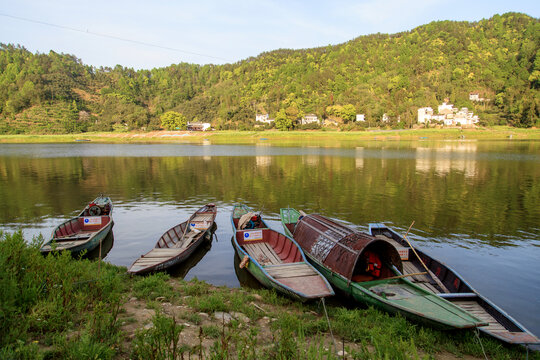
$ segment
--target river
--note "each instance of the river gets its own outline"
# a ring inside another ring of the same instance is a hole
[[[281,231],[279,208],[288,206],[329,216],[364,231],[369,222],[383,222],[404,233],[414,220],[410,236],[415,245],[457,270],[475,288],[536,334],[540,335],[540,183],[540,142],[530,141],[362,141],[342,147],[300,146],[296,147],[270,146],[262,139],[252,145],[213,145],[208,142],[198,145],[176,144],[107,144],[81,143],[65,144],[0,144],[0,229],[7,231],[22,229],[27,240],[40,234],[47,238],[58,223],[75,214],[99,193],[109,195],[114,203],[114,243],[105,260],[117,265],[128,266],[143,253],[151,249],[164,231],[187,218],[202,205],[212,201],[218,206],[217,229],[211,247],[206,249],[180,274],[189,279],[195,277],[216,285],[240,286],[234,267],[234,251],[231,244],[230,212],[234,203],[245,203],[263,214],[273,228]]]

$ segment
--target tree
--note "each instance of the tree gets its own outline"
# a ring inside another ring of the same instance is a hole
[[[294,124],[293,119],[292,121],[287,115],[284,109],[281,109],[277,114],[275,121],[275,127],[280,130],[284,131],[285,130],[289,130],[293,128]]]
[[[356,110],[354,106],[350,104],[343,106],[342,115],[342,119],[346,122],[350,122],[355,120],[356,116]]]
[[[173,111],[169,111],[163,114],[162,114],[160,118],[162,127],[168,130],[181,129],[185,129],[187,124],[187,120],[185,116],[177,112]]]

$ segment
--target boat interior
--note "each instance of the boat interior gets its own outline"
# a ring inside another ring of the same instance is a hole
[[[110,221],[110,216],[92,216],[91,218],[81,217],[75,218],[68,221],[62,224],[56,228],[54,236],[56,240],[70,240],[75,235],[79,235],[88,234],[88,238],[93,233],[99,230],[107,225]]]
[[[374,241],[365,247],[362,251],[355,264],[351,279],[354,282],[361,282],[385,279],[396,275],[393,267],[401,269],[402,265],[397,252],[393,246],[386,242],[380,241]]]
[[[109,216],[111,212],[111,207],[110,203],[93,203],[95,202],[91,203],[83,210],[79,216]]]
[[[262,265],[276,265],[286,263],[302,262],[303,259],[299,249],[289,238],[282,234],[267,228],[258,228],[237,231],[236,236],[237,241],[251,257],[258,261]]]

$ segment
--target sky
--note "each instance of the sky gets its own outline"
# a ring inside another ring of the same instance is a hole
[[[355,0],[310,1],[288,0],[234,0],[230,1],[204,0],[129,0],[90,1],[68,0],[0,0],[0,43],[20,45],[33,52],[47,53],[51,50],[74,55],[87,65],[113,67],[118,64],[138,70],[164,67],[177,63],[215,64],[234,63],[267,51],[285,48],[300,49],[340,44],[360,36],[376,33],[393,33],[410,30],[421,25],[440,20],[477,21],[508,12],[521,12],[536,18],[540,18],[540,0],[467,0]]]

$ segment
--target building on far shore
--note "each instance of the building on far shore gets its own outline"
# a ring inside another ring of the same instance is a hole
[[[320,124],[320,122],[316,114],[307,114],[300,120],[300,124],[303,125],[314,123]]]
[[[478,92],[471,92],[469,95],[469,99],[470,101],[479,102],[490,102],[490,99],[482,97],[480,97],[480,93]]]
[[[206,131],[211,130],[211,124],[209,123],[192,123],[188,122],[187,125],[187,130],[190,131]]]
[[[255,120],[256,122],[260,122],[270,124],[275,121],[274,119],[270,119],[269,116],[269,114],[256,114],[256,118]]]
[[[356,117],[356,121],[359,122],[365,122],[365,114],[357,114]]]
[[[455,108],[452,104],[448,104],[447,98],[446,101],[438,106],[438,114],[434,114],[431,107],[418,108],[418,123],[430,123],[434,121],[442,122],[446,126],[472,126],[480,121],[479,120],[478,116],[473,114],[473,112],[468,110],[468,108],[464,107],[460,109]]]

